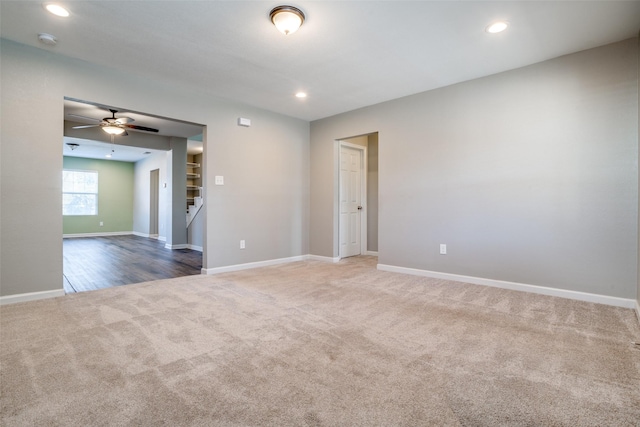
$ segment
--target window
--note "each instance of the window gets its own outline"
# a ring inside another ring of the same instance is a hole
[[[63,215],[98,215],[98,171],[63,170]]]

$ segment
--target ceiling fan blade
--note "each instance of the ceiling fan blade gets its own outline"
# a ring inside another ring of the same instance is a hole
[[[93,125],[89,125],[75,126],[71,128],[73,129],[82,129],[86,128],[99,127],[100,125],[101,124],[97,124]]]
[[[135,121],[133,118],[122,116],[124,117],[120,117],[116,118],[116,123],[121,124],[126,124]]]
[[[102,120],[98,119],[97,119],[90,117],[79,115],[70,113],[66,115],[68,116],[80,118],[87,120],[99,122]]]
[[[125,124],[123,126],[129,129],[141,131],[151,132],[155,132],[156,133],[160,131],[157,129],[146,127],[142,126]]]

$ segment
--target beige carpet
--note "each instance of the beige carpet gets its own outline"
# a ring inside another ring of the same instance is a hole
[[[108,425],[173,426],[490,426],[640,426],[640,352],[630,342],[640,340],[639,323],[631,310],[460,283],[375,271],[375,257],[358,257],[335,265],[311,261],[212,276],[193,276],[70,295],[60,298],[1,307],[1,426],[104,426]]]

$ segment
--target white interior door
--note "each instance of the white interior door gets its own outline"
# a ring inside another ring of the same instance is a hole
[[[362,214],[363,210],[362,199],[362,192],[363,150],[341,145],[340,160],[340,258],[361,255],[362,221]]]

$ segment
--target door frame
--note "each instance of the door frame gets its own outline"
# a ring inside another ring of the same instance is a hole
[[[361,169],[361,204],[363,208],[361,211],[360,225],[360,255],[366,255],[367,251],[367,178],[368,173],[367,154],[367,146],[350,143],[343,140],[339,140],[338,149],[338,187],[337,191],[338,201],[338,205],[340,201],[341,186],[340,185],[342,172],[340,167],[342,159],[342,147],[347,147],[360,151]],[[342,230],[340,228],[340,208],[339,205],[337,211],[338,239],[338,259],[343,259],[340,242]]]
[[[159,234],[159,226],[160,220],[159,209],[160,187],[160,172],[159,167],[150,171],[150,193],[149,228],[148,233],[150,237],[158,239]]]

